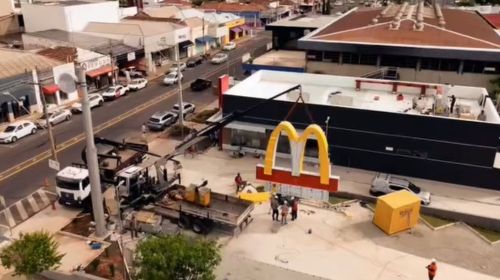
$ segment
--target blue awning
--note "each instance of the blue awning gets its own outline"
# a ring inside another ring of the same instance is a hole
[[[198,38],[195,39],[196,43],[201,43],[199,44],[208,43],[215,42],[216,40],[217,39],[211,36],[205,35],[207,36],[205,36]]]

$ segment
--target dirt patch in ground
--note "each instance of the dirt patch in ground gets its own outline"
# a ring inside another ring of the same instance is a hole
[[[110,246],[97,258],[93,261],[85,268],[85,272],[96,276],[114,280],[123,280],[128,279],[122,255],[117,242],[112,242]]]
[[[72,222],[65,226],[62,230],[63,231],[86,237],[91,236],[89,235],[94,232],[90,229],[91,228],[90,223],[92,220],[91,214],[87,213],[86,214],[82,214],[74,219]]]

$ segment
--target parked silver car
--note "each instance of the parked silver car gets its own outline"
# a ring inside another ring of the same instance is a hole
[[[55,111],[47,113],[51,126],[53,126],[62,122],[71,120],[72,114],[70,110],[64,109],[55,110]],[[47,127],[47,123],[46,119],[44,115],[42,115],[42,117],[37,120],[36,124],[38,128],[45,128]]]
[[[412,183],[408,180],[404,178],[399,177],[384,173],[379,173],[373,178],[370,190],[370,194],[377,196],[403,190],[409,191],[417,196],[422,200],[422,204],[427,205],[431,203],[431,197],[430,192],[423,190]]]
[[[148,128],[151,130],[163,130],[176,122],[178,118],[178,115],[172,112],[168,111],[160,111],[162,112],[157,112],[153,114],[150,118],[147,123]]]

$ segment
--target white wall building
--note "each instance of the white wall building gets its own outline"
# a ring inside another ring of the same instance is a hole
[[[77,0],[72,1],[50,2],[43,2],[31,4],[23,3],[21,9],[24,19],[26,32],[34,32],[52,29],[58,29],[71,32],[79,31],[83,30],[88,23],[93,21],[100,22],[115,23],[119,22],[121,13],[119,9],[119,5],[118,1],[93,2]]]
[[[159,22],[136,20],[125,20],[119,23],[109,23],[91,22],[83,29],[84,33],[114,39],[122,40],[127,45],[135,47],[144,47],[145,55],[149,71],[156,71],[155,66],[159,61],[167,59],[175,59],[175,47],[186,41],[191,40],[189,27],[183,26],[168,22]]]

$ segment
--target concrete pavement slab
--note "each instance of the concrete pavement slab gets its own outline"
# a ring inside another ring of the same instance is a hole
[[[20,233],[26,233],[43,230],[53,234],[57,232],[62,228],[73,220],[81,211],[77,209],[72,209],[57,205],[57,207],[54,211],[51,207],[48,207],[33,216],[24,222],[16,226],[12,231],[14,239],[18,237]]]

